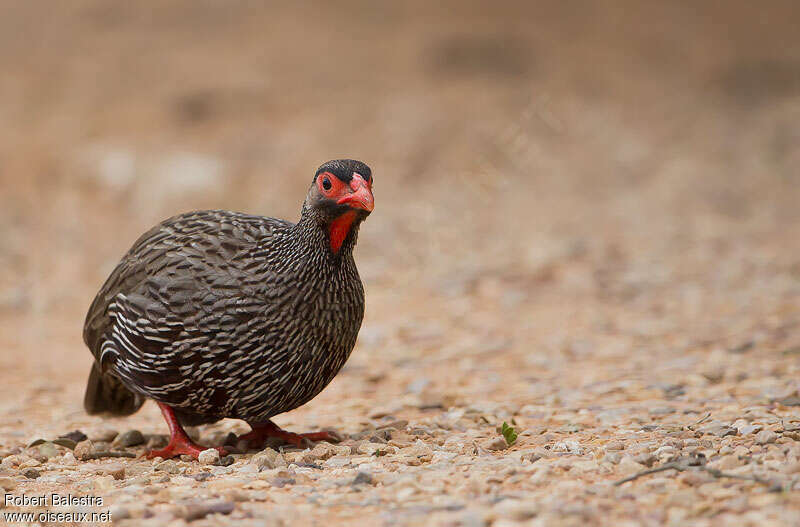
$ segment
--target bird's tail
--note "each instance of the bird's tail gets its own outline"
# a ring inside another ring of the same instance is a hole
[[[105,414],[116,416],[124,416],[133,414],[142,406],[145,400],[143,396],[126,388],[118,378],[103,373],[96,361],[92,367],[87,384],[84,400],[84,408],[89,415]]]

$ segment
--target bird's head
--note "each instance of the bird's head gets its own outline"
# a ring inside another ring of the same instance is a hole
[[[354,239],[358,226],[374,209],[374,199],[372,189],[373,180],[371,170],[367,165],[359,161],[346,159],[329,161],[320,166],[315,175],[304,205],[304,214],[313,217],[314,222],[328,233],[331,250],[337,254],[346,240]]]

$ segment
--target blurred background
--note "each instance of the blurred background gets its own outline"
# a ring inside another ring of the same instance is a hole
[[[722,379],[736,379],[743,391],[749,376],[766,375],[756,390],[779,394],[796,389],[800,315],[800,13],[795,2],[471,2],[300,2],[290,5],[212,0],[117,2],[78,0],[67,2],[1,2],[0,32],[0,436],[7,445],[65,421],[87,427],[80,400],[91,357],[81,341],[82,319],[98,287],[139,234],[166,217],[190,209],[225,208],[295,220],[316,166],[331,158],[354,157],[373,166],[377,209],[362,228],[356,256],[367,291],[367,316],[358,347],[344,374],[316,402],[284,419],[331,426],[330,413],[368,415],[354,405],[442,407],[470,402],[567,404],[599,382],[674,383],[723,364]],[[137,416],[148,430],[163,426],[150,408]]]

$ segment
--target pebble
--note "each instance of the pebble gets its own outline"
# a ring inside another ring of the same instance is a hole
[[[702,434],[709,434],[720,438],[724,437],[738,434],[738,430],[730,426],[719,423],[712,423],[697,429]]]
[[[97,442],[106,442],[110,443],[119,435],[118,431],[113,429],[103,429],[93,434],[90,438],[91,440]],[[81,441],[75,441],[79,443]]]
[[[75,430],[73,431],[59,436],[59,439],[67,439],[77,443],[82,441],[88,439],[88,436],[80,430]]]
[[[130,510],[126,507],[118,505],[116,505],[109,508],[111,518],[115,521],[123,520],[128,519],[132,517]]]
[[[170,474],[176,474],[180,472],[177,464],[174,460],[166,460],[162,461],[155,465],[155,470],[158,471],[166,472]]]
[[[371,485],[374,483],[372,475],[370,473],[363,471],[359,471],[352,482],[352,485],[357,485],[362,484]]]
[[[53,440],[53,444],[61,446],[72,449],[76,446],[77,442],[69,438],[61,437]]]
[[[45,442],[38,446],[39,454],[47,459],[49,459],[60,454],[59,450],[56,445],[51,442]]]
[[[504,450],[508,448],[505,438],[501,437],[496,437],[486,441],[482,444],[483,448],[488,450],[495,451]]]
[[[218,463],[220,460],[220,454],[218,450],[213,448],[209,448],[200,452],[198,456],[198,460],[201,465],[212,465]]]
[[[33,468],[27,468],[22,471],[22,475],[27,478],[30,479],[35,479],[41,476],[40,472],[37,469]]]
[[[382,451],[388,448],[395,448],[393,447],[387,447],[386,444],[381,443],[367,442],[363,442],[358,445],[356,450],[358,454],[373,455],[378,451]]]
[[[270,469],[286,467],[287,463],[283,455],[271,448],[266,448],[251,458],[250,463],[261,469]]]
[[[574,440],[563,440],[555,443],[553,447],[553,452],[564,452],[573,454],[582,455],[583,453],[583,449],[578,441]]]
[[[96,491],[107,491],[114,488],[114,484],[115,478],[110,475],[106,475],[102,476],[98,476],[93,479],[93,486]]]
[[[9,477],[0,477],[0,488],[9,491],[15,489],[17,485],[15,480]]]
[[[619,451],[624,450],[625,446],[621,441],[610,441],[605,445],[604,449],[607,451]]]
[[[125,465],[121,464],[116,464],[106,467],[104,470],[104,474],[112,476],[116,480],[121,480],[125,479],[126,474],[126,470]]]
[[[738,428],[739,434],[744,435],[748,435],[756,433],[762,430],[764,426],[756,424],[751,425],[744,425]]]
[[[205,503],[200,503],[187,505],[180,516],[188,522],[195,521],[204,518],[210,514],[220,514],[227,515],[234,511],[235,507],[235,503],[231,501],[223,501],[225,502]]]
[[[86,460],[94,451],[94,445],[92,441],[87,439],[78,443],[74,448],[73,453],[76,458],[80,460]]]
[[[716,467],[722,470],[730,470],[740,466],[744,463],[736,455],[727,455],[722,457],[715,463]]]
[[[760,445],[764,445],[768,444],[775,443],[778,437],[776,433],[769,430],[763,430],[756,435],[756,442]]]
[[[130,430],[116,437],[112,443],[116,446],[127,447],[131,447],[140,445],[145,443],[145,439],[142,433],[138,430]]]
[[[645,466],[637,462],[630,456],[624,456],[619,463],[618,466],[623,475],[630,475],[641,471],[646,469]]]
[[[634,461],[643,465],[647,467],[651,467],[657,459],[656,456],[650,453],[643,453],[636,455],[633,459]]]

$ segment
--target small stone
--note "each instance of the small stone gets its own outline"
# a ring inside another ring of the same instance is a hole
[[[712,476],[706,472],[702,472],[693,470],[689,470],[682,473],[679,477],[685,484],[695,487],[700,486],[713,480],[713,476]]]
[[[111,429],[103,429],[92,435],[91,440],[98,442],[112,442],[119,434],[117,430]],[[77,441],[78,443],[81,441]]]
[[[578,441],[574,440],[564,440],[556,443],[553,447],[553,452],[565,452],[573,454],[582,455],[583,453],[583,449]]]
[[[751,425],[745,425],[738,428],[739,433],[742,435],[747,435],[756,433],[762,430],[764,426],[756,424]]]
[[[116,437],[113,443],[115,445],[125,447],[131,447],[140,445],[145,443],[145,439],[142,433],[138,430],[130,430]]]
[[[204,518],[210,514],[218,514],[229,515],[235,508],[235,502],[218,502],[216,503],[203,504],[205,503],[187,505],[183,517],[188,522],[190,522]]]
[[[784,466],[783,471],[787,474],[796,474],[800,473],[800,461],[795,461],[797,462],[790,463]]]
[[[641,471],[645,469],[645,466],[635,461],[632,457],[628,456],[624,456],[619,463],[619,468],[623,474],[628,475],[636,473]]]
[[[213,448],[209,448],[200,452],[198,456],[198,460],[201,465],[212,465],[218,463],[220,460],[220,454],[218,450]]]
[[[498,436],[483,443],[482,445],[486,450],[495,451],[504,450],[508,448],[506,441],[502,436]]]
[[[399,430],[404,430],[408,425],[408,420],[396,420],[388,423],[379,427],[379,429],[388,428],[393,428]]]
[[[65,438],[61,437],[63,438],[58,438],[54,440],[53,439],[53,444],[65,447],[73,450],[77,443],[73,440],[69,438]]]
[[[605,450],[608,451],[619,451],[624,450],[625,446],[621,441],[611,441],[605,445]]]
[[[403,448],[400,452],[405,456],[416,459],[420,462],[428,462],[432,459],[433,451],[431,447],[418,439],[415,444],[409,447]]]
[[[251,459],[250,463],[261,469],[269,469],[282,468],[287,466],[287,463],[284,457],[278,452],[270,448],[265,448],[264,450],[254,455]]]
[[[104,476],[94,477],[93,484],[95,490],[100,491],[107,491],[113,488],[115,480],[113,476],[108,475]]]
[[[800,406],[800,396],[796,395],[793,395],[778,399],[775,401],[784,406]]]
[[[125,479],[126,474],[126,470],[124,465],[121,464],[117,465],[112,465],[108,467],[104,470],[104,474],[112,476],[116,480],[121,480]]]
[[[115,521],[117,521],[131,518],[131,513],[129,509],[123,506],[118,505],[110,507],[110,517]]]
[[[738,456],[732,455],[727,455],[720,458],[716,463],[717,467],[721,470],[730,470],[738,467],[742,465],[742,463]]]
[[[763,430],[756,435],[756,442],[760,445],[764,445],[768,444],[775,443],[778,437],[776,433],[769,430]]]
[[[37,469],[33,468],[26,468],[26,469],[22,471],[22,475],[27,478],[30,479],[34,479],[38,478],[41,474],[40,473]]]
[[[180,471],[175,461],[171,460],[165,460],[155,465],[154,469],[157,471],[161,471],[166,472],[170,474],[176,474]]]
[[[712,423],[708,425],[701,427],[698,431],[702,434],[708,434],[713,435],[720,438],[728,436],[737,435],[738,431],[736,428],[719,423]]]
[[[67,439],[77,443],[88,439],[88,436],[78,429],[73,431],[59,436],[59,439]]]
[[[39,454],[47,459],[49,459],[58,455],[59,455],[59,451],[55,444],[51,442],[45,442],[38,446]]]
[[[373,483],[373,479],[370,473],[363,471],[359,471],[353,481],[351,485],[357,485],[361,484],[372,485]]]
[[[651,467],[656,460],[656,456],[650,453],[641,453],[643,454],[636,455],[633,459],[634,461],[643,465],[647,467]]]
[[[701,372],[701,375],[707,379],[710,383],[715,384],[719,383],[724,379],[725,373],[724,368],[720,367],[712,367],[705,371]]]
[[[0,488],[4,489],[9,491],[15,489],[17,485],[15,480],[9,477],[0,477]]]
[[[33,458],[30,458],[25,461],[19,465],[20,470],[22,470],[26,468],[37,467],[41,466],[42,463],[37,459]]]
[[[164,435],[158,434],[147,436],[147,442],[146,446],[148,449],[155,450],[163,448],[167,446],[168,442],[168,438]]]
[[[75,457],[80,460],[87,460],[94,451],[94,446],[91,440],[87,439],[76,444],[73,452]]]
[[[358,445],[357,450],[358,453],[368,455],[373,455],[376,451],[380,451],[386,449],[386,445],[382,443],[367,442],[363,442]]]
[[[307,454],[306,458],[308,461],[319,460],[326,460],[338,454],[335,446],[329,443],[325,442],[320,442]]]
[[[293,485],[297,482],[294,478],[278,477],[279,478],[274,478],[271,482],[273,487],[282,488],[286,486]]]
[[[657,416],[668,415],[672,414],[676,412],[675,408],[671,407],[656,407],[649,410],[649,414]]]

